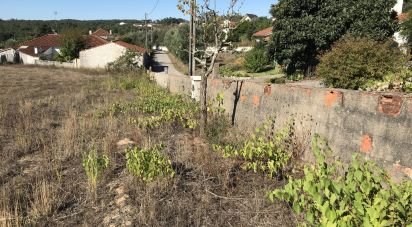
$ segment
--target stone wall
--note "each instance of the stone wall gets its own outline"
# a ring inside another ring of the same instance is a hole
[[[215,98],[220,92],[224,97],[224,107],[229,115],[235,115],[235,125],[240,128],[249,131],[260,125],[266,120],[274,117],[276,121],[276,127],[282,127],[289,119],[294,119],[297,129],[309,138],[315,133],[319,134],[328,140],[331,147],[343,160],[349,160],[354,152],[361,152],[370,158],[388,167],[392,167],[396,170],[411,173],[412,163],[412,96],[400,93],[381,93],[307,87],[290,84],[282,85],[272,85],[247,82],[216,79],[209,80],[208,93],[210,99]],[[167,81],[169,90],[173,92],[187,93],[186,86],[190,85],[190,79],[183,77],[179,79],[173,78]]]

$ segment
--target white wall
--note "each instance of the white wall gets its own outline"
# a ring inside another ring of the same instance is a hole
[[[399,14],[403,13],[402,12],[403,6],[404,1],[402,0],[397,0],[397,2],[393,9],[395,11]]]
[[[9,50],[5,50],[1,52],[0,53],[0,59],[3,56],[5,56],[8,63],[13,63],[14,61],[14,59],[16,52],[14,49],[7,49]]]
[[[126,48],[121,46],[114,43],[109,43],[104,45],[93,48],[86,50],[80,52],[80,67],[83,68],[104,68],[108,65],[107,64],[115,61],[126,52]]]
[[[39,59],[38,57],[34,57],[23,53],[21,52],[19,52],[20,56],[21,63],[24,64],[35,64],[37,59],[38,61]]]

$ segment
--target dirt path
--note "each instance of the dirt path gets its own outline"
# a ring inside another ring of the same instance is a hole
[[[156,51],[154,58],[155,64],[153,68],[153,71],[156,72],[164,72],[170,74],[182,76],[184,76],[184,74],[177,70],[166,52],[162,51],[158,51],[157,53]]]

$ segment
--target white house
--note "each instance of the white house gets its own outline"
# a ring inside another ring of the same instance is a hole
[[[9,49],[0,50],[0,62],[1,64],[3,60],[4,61],[8,63],[14,63],[16,54],[16,50],[12,48],[7,48]]]
[[[111,42],[104,45],[81,51],[80,54],[80,64],[81,68],[106,68],[108,64],[113,62],[126,53],[127,50],[133,51],[142,54],[138,61],[143,65],[143,55],[146,51],[144,48],[134,45],[126,43],[122,41],[118,41],[114,42]]]
[[[399,20],[402,22],[402,20],[405,18],[402,18],[403,14],[403,7],[404,1],[402,0],[397,0],[397,2],[395,6],[393,8],[394,11],[397,12]],[[405,46],[406,45],[408,41],[407,38],[406,38],[399,33],[401,32],[396,32],[394,35],[394,39],[398,44],[401,48]]]
[[[55,57],[60,53],[61,43],[63,36],[58,34],[49,34],[34,39],[23,42],[18,49],[21,64],[35,64],[40,60],[44,60],[53,61]],[[86,49],[106,44],[109,42],[97,36],[90,35],[85,37]]]
[[[253,14],[247,14],[241,19],[240,23],[247,21],[250,22],[255,20],[259,17],[257,15]]]

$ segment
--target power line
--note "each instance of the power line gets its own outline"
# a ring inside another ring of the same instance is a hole
[[[159,0],[157,0],[155,5],[151,11],[149,11],[151,12],[146,15],[151,15],[157,8],[158,6]]]

